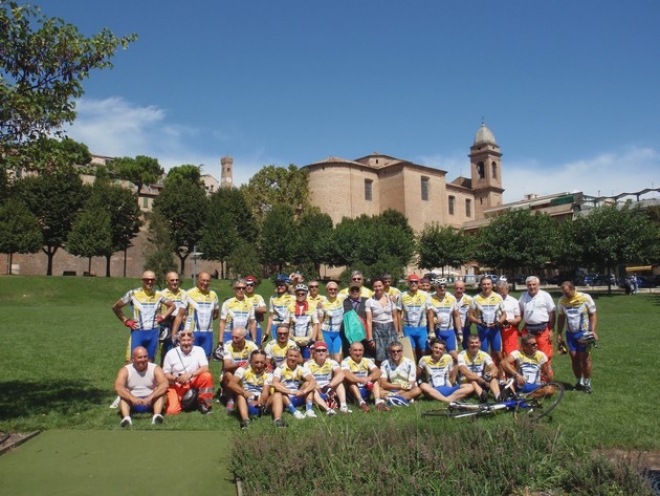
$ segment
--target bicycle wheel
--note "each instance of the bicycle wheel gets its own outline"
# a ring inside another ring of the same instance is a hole
[[[546,383],[541,389],[544,390],[545,394],[539,394],[539,390],[533,392],[520,395],[521,400],[517,406],[515,412],[516,416],[521,415],[526,415],[533,420],[538,420],[547,416],[562,400],[564,393],[564,387],[561,383],[555,382]]]

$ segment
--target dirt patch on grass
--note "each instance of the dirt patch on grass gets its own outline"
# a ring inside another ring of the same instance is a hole
[[[0,451],[0,455],[11,451],[24,442],[39,434],[41,431],[37,431],[26,433],[12,432],[8,432],[0,431]]]
[[[634,465],[646,470],[655,471],[660,471],[660,451],[650,451],[630,450],[618,449],[614,449],[602,450],[598,452],[614,463],[615,462],[622,459],[630,462]]]

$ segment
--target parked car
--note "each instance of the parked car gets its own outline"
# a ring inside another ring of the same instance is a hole
[[[591,286],[593,286],[593,282],[596,277],[598,277],[598,274],[587,274],[586,276],[585,274],[583,281],[582,280],[582,285]]]
[[[637,276],[637,288],[652,288],[656,286],[653,280],[647,277],[643,276]],[[619,285],[620,287],[625,288],[627,284],[630,284],[634,279],[634,275],[621,281]]]
[[[594,278],[591,283],[591,286],[608,286],[608,280],[609,278],[609,285],[613,286],[617,286],[617,280],[614,274],[610,274],[608,278],[608,275],[599,275]]]
[[[653,275],[655,276],[651,277],[651,280],[655,287],[656,287],[660,286],[660,275]]]

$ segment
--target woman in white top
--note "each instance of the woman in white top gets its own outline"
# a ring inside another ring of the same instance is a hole
[[[373,296],[367,300],[365,306],[368,342],[371,347],[375,347],[376,357],[376,363],[379,364],[388,358],[388,350],[390,343],[397,340],[398,331],[396,325],[396,306],[389,296],[384,291],[384,285],[381,278],[374,278],[372,281]]]

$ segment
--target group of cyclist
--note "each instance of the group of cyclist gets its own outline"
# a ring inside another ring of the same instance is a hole
[[[499,401],[505,379],[513,379],[515,388],[528,393],[551,381],[555,325],[560,350],[567,345],[579,390],[591,392],[591,366],[590,343],[596,338],[596,308],[590,296],[576,291],[571,282],[561,284],[562,295],[556,306],[534,275],[526,279],[527,290],[518,301],[508,294],[508,282],[485,277],[479,282],[480,293],[472,297],[465,294],[465,281],[455,281],[453,294],[448,291],[446,278],[407,277],[407,291],[397,290],[389,273],[371,280],[373,291],[364,286],[364,275],[355,270],[348,287],[341,291],[334,280],[326,284],[326,296],[321,296],[318,280],[305,284],[300,274],[282,275],[275,279],[275,291],[267,301],[255,292],[258,281],[253,275],[233,282],[234,296],[220,304],[216,293],[209,289],[211,274],[199,273],[194,289],[182,291],[177,273],[166,274],[166,290],[154,291],[155,276],[150,271],[143,274],[142,287],[128,292],[112,307],[116,315],[131,331],[130,357],[135,347],[144,347],[152,363],[160,341],[162,369],[169,382],[167,414],[179,413],[187,389],[198,388],[199,409],[205,414],[211,411],[212,383],[207,363],[211,358],[224,362],[218,398],[230,413],[236,410],[243,428],[248,426],[250,417],[269,408],[275,424],[283,427],[282,412],[289,411],[296,419],[315,417],[314,406],[327,414],[350,413],[350,399],[363,411],[370,411],[368,401],[373,401],[378,411],[389,411],[391,406],[407,405],[421,396],[450,403],[473,395],[484,403],[491,395]],[[344,315],[354,310],[364,326],[364,340],[351,341],[344,330]],[[409,339],[415,354],[414,360],[404,356],[404,340]],[[213,322],[219,318],[217,346],[213,349]],[[181,334],[191,338],[184,349],[177,345]],[[132,318],[125,317],[123,307],[130,304],[133,310]],[[192,364],[188,355],[194,351],[196,359]],[[566,326],[566,341],[561,337]]]

